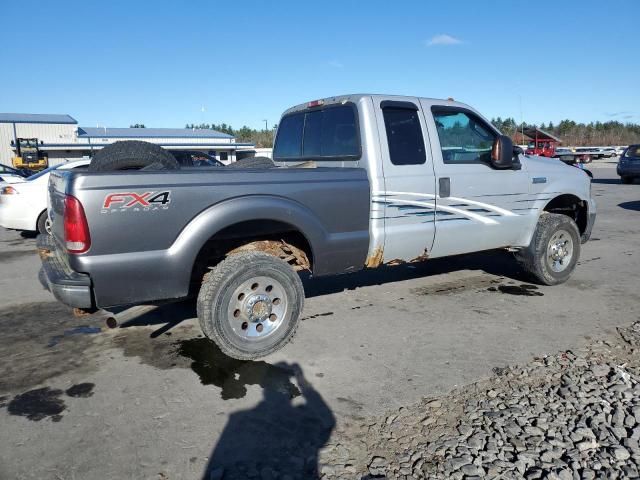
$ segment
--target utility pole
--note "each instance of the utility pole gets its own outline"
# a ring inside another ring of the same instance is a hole
[[[268,120],[266,119],[262,120],[265,122],[265,131],[269,132],[268,131]]]
[[[525,143],[524,142],[524,123],[523,118],[522,101],[522,97],[520,94],[519,97],[520,114],[521,120],[521,142]]]

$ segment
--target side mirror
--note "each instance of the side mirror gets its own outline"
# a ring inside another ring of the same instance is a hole
[[[494,141],[491,152],[491,160],[490,162],[493,168],[500,169],[513,169],[516,163],[519,165],[519,162],[514,162],[514,149],[512,141],[510,137],[504,135],[500,135]]]

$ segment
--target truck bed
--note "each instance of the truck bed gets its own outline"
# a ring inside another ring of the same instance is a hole
[[[358,168],[332,168],[212,169],[208,168],[171,171],[126,171],[103,173],[57,171],[52,173],[49,187],[53,235],[58,247],[64,243],[63,211],[65,195],[74,195],[83,205],[91,236],[91,250],[81,255],[67,255],[61,247],[56,253],[73,271],[88,275],[96,293],[95,305],[106,306],[187,296],[195,261],[202,248],[210,238],[235,224],[260,225],[261,220],[287,225],[304,236],[312,250],[314,275],[334,274],[360,269],[364,264],[369,246],[370,189],[366,171]]]

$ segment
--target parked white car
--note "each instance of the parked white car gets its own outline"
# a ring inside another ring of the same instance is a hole
[[[3,186],[8,183],[16,183],[25,181],[26,177],[20,174],[20,172],[13,168],[0,164],[0,186]]]
[[[622,156],[622,155],[627,148],[627,146],[617,146],[616,145],[615,150],[617,156]]]
[[[51,167],[21,181],[3,183],[0,187],[0,226],[9,229],[28,231],[47,232],[49,222],[47,214],[47,190],[50,171],[58,169],[70,169],[87,166],[90,162],[90,158],[71,162]]]

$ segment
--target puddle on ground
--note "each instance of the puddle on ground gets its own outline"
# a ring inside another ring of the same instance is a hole
[[[257,385],[266,390],[279,392],[295,399],[301,392],[293,381],[294,373],[287,365],[274,365],[261,361],[243,361],[230,358],[223,354],[214,342],[203,336],[195,336],[197,329],[190,325],[174,328],[174,337],[159,336],[155,338],[150,338],[150,329],[143,328],[122,329],[122,333],[113,338],[115,345],[121,348],[125,357],[134,357],[143,363],[159,369],[166,370],[175,368],[190,369],[196,373],[203,385],[214,385],[220,389],[221,398],[225,400],[243,398],[247,393],[247,386]],[[176,342],[175,337],[181,338]]]
[[[57,302],[42,302],[10,306],[0,309],[0,324],[3,334],[0,338],[0,394],[27,391],[43,385],[51,384],[54,377],[72,372],[76,375],[85,375],[98,368],[98,364],[94,359],[104,347],[106,338],[102,335],[73,335],[64,337],[63,332],[72,330],[88,323],[87,319],[80,319],[73,317],[71,309]],[[53,335],[60,335],[65,338],[56,347],[48,348]]]
[[[93,395],[93,389],[95,386],[95,384],[86,382],[88,383],[82,383],[74,385],[68,389],[64,392],[70,397],[77,398],[87,398]]]
[[[52,347],[58,344],[64,337],[68,337],[74,335],[87,335],[100,333],[102,331],[100,327],[93,327],[85,325],[82,325],[65,331],[62,335],[52,336],[47,346]]]
[[[309,316],[303,317],[302,316],[301,321],[309,320],[310,319],[314,319],[319,317],[330,316],[334,314],[334,312],[326,312],[324,313],[314,314]]]
[[[521,296],[544,296],[543,292],[537,291],[538,287],[536,285],[524,284],[519,285],[500,285],[496,287],[490,287],[486,290],[493,292],[499,291],[499,292],[512,295]]]
[[[221,396],[223,400],[243,398],[246,394],[248,385],[258,385],[264,389],[285,394],[292,399],[302,394],[293,382],[294,372],[284,366],[272,365],[263,361],[243,361],[230,358],[223,354],[212,341],[206,338],[194,338],[177,342],[177,354],[181,356],[192,360],[191,368],[199,377],[202,385],[214,385],[221,388]]]
[[[243,398],[249,385],[257,385],[264,389],[281,392],[292,398],[300,395],[291,370],[287,365],[274,365],[261,361],[240,361],[228,358],[209,340],[201,336],[197,337],[197,329],[190,325],[172,328],[173,336],[163,335],[151,338],[157,327],[133,327],[99,335],[100,328],[87,325],[87,320],[73,317],[71,310],[56,302],[26,304],[0,309],[0,325],[5,333],[0,339],[0,393],[27,391],[43,384],[51,384],[52,378],[72,372],[76,375],[85,375],[96,370],[99,364],[98,359],[105,351],[113,348],[121,350],[125,357],[135,357],[144,363],[159,369],[190,368],[197,374],[203,384],[217,386],[223,399]],[[33,395],[41,395],[42,403],[54,399],[49,392],[36,389],[34,394],[27,395],[22,401],[37,402]],[[91,390],[87,385],[67,392],[71,396],[90,396]],[[14,399],[11,403],[13,411],[19,411],[22,404]]]
[[[476,276],[448,282],[443,282],[436,284],[412,289],[411,292],[417,295],[446,295],[458,293],[473,289],[482,288],[490,285],[499,283],[501,279],[497,279],[486,276]]]
[[[6,406],[9,414],[16,416],[22,416],[33,421],[39,421],[44,419],[50,417],[53,422],[59,422],[62,418],[62,413],[67,409],[63,397],[63,391],[59,389],[52,389],[49,387],[44,387],[25,392],[14,397],[10,402],[6,403],[7,397],[0,397],[0,407]],[[94,383],[82,383],[71,386],[65,393],[70,397],[81,398],[85,398],[90,397],[93,393]]]
[[[62,419],[62,413],[66,408],[64,401],[61,397],[64,391],[57,389],[52,389],[48,387],[44,387],[17,395],[7,404],[8,413],[12,415],[25,417],[30,420],[35,421],[43,420],[44,418],[51,417],[52,421],[57,422]]]

